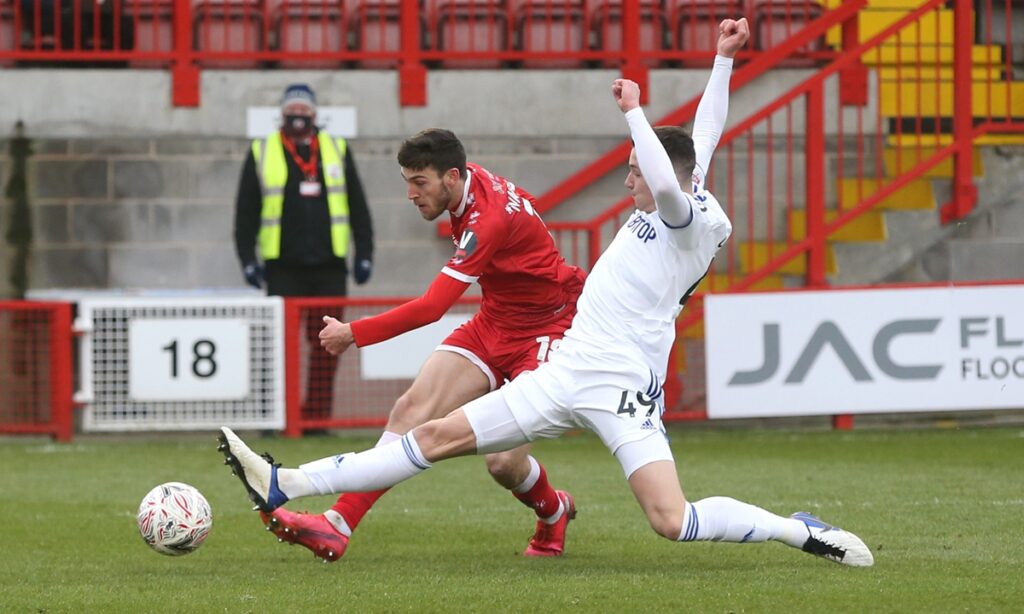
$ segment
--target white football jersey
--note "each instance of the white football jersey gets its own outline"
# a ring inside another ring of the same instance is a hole
[[[566,333],[560,350],[551,357],[602,363],[646,365],[663,383],[670,350],[675,338],[675,320],[682,309],[681,300],[689,296],[706,273],[716,252],[732,233],[731,223],[715,197],[707,191],[698,191],[694,196],[687,195],[693,212],[692,220],[685,228],[668,227],[657,213],[634,212],[599,259],[587,279],[572,326]]]

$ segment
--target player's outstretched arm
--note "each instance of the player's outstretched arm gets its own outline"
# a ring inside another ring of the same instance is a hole
[[[692,136],[694,141],[697,169],[694,173],[703,179],[709,167],[711,158],[723,132],[728,110],[729,96],[729,81],[735,55],[746,43],[749,38],[749,26],[745,17],[738,20],[727,19],[722,21],[719,26],[720,34],[717,45],[717,53],[711,75],[696,112]]]
[[[673,226],[679,227],[687,225],[691,218],[690,204],[681,187],[671,160],[644,114],[639,104],[640,91],[637,83],[624,79],[616,79],[612,85],[612,94],[624,115],[630,130],[639,167],[654,197],[660,215],[665,222]]]
[[[324,316],[325,325],[319,335],[321,346],[332,355],[339,355],[353,344],[362,347],[384,341],[439,320],[468,288],[469,284],[452,278],[442,272],[434,280],[423,295],[376,316],[355,321],[351,323],[344,323],[328,316]]]

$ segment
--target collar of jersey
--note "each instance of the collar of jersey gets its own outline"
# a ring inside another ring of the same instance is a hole
[[[468,196],[470,188],[470,183],[473,178],[473,174],[471,170],[467,169],[467,179],[464,185],[464,190],[462,199],[458,207],[452,214],[456,217],[461,217],[464,213],[466,209],[468,201]]]

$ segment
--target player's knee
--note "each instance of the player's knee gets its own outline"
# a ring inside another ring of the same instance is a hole
[[[416,399],[410,392],[406,392],[395,401],[388,420],[388,430],[393,430],[397,432],[405,432],[422,424],[433,418],[432,413],[427,404]]]
[[[678,540],[682,531],[682,514],[666,508],[659,508],[649,511],[648,518],[651,528],[660,536],[673,541]]]
[[[487,469],[491,476],[499,483],[503,485],[511,483],[513,488],[516,485],[517,471],[519,471],[518,458],[506,453],[488,454],[485,458]]]

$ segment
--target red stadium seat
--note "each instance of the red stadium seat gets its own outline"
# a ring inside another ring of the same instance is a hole
[[[767,50],[781,43],[802,29],[811,21],[823,15],[824,9],[820,4],[806,0],[754,0],[751,13],[753,20],[752,26],[756,49]],[[792,67],[813,66],[817,61],[812,57],[790,57],[781,64]],[[823,35],[801,49],[802,53],[823,51],[826,47]]]
[[[348,47],[348,18],[339,2],[328,0],[285,0],[274,12],[274,21],[277,44],[276,49],[282,52],[312,54],[337,53],[345,51]],[[336,67],[341,64],[341,58],[309,58],[307,59],[284,59],[278,62],[279,67],[298,68],[327,68]]]
[[[577,57],[558,57],[556,54],[586,51],[588,45],[585,18],[585,0],[527,0],[517,9],[515,20],[518,39],[518,48],[525,52],[540,54],[551,54],[555,57],[525,59],[522,64],[525,68],[571,68],[583,66],[583,61]]]
[[[597,0],[592,5],[589,12],[590,27],[597,50],[617,52],[623,48],[623,17],[622,2],[618,0]],[[665,38],[668,30],[666,16],[660,0],[640,0],[640,33],[639,47],[641,51],[660,51],[665,49]],[[653,67],[659,64],[658,59],[646,59],[642,64]],[[617,66],[619,61],[608,61],[603,64],[609,66]]]
[[[124,7],[125,14],[135,23],[135,50],[141,52],[168,52],[172,50],[174,45],[173,34],[173,0],[126,0]],[[170,61],[166,60],[148,59],[150,60],[131,60],[130,67],[154,67],[167,65]]]
[[[740,18],[746,14],[743,0],[670,0],[670,22],[673,28],[675,48],[681,51],[695,51],[710,53],[709,60],[686,60],[683,64],[698,65],[710,65],[710,57],[714,54],[718,37],[718,24],[725,18]]]
[[[0,4],[0,51],[11,51],[17,48],[19,40],[19,34],[15,28],[15,14],[13,6],[8,0],[3,0]],[[14,65],[14,61],[10,59],[0,59],[0,67],[8,67]]]
[[[351,22],[354,32],[353,49],[365,52],[391,52],[397,54],[401,47],[400,10],[400,0],[351,0],[353,9]],[[360,66],[366,68],[392,68],[398,65],[398,58],[386,58],[382,59],[368,59],[360,60]]]
[[[439,0],[431,20],[436,25],[432,29],[436,37],[436,49],[451,52],[488,52],[505,51],[509,48],[508,5],[504,0]],[[442,66],[449,68],[499,68],[502,64],[502,60],[492,57],[464,58],[442,60]]]
[[[198,63],[205,67],[228,68],[253,68],[260,65],[260,60],[252,57],[218,57],[218,54],[251,54],[266,50],[266,42],[264,34],[264,4],[262,0],[200,0],[193,8],[193,28],[194,42]]]

